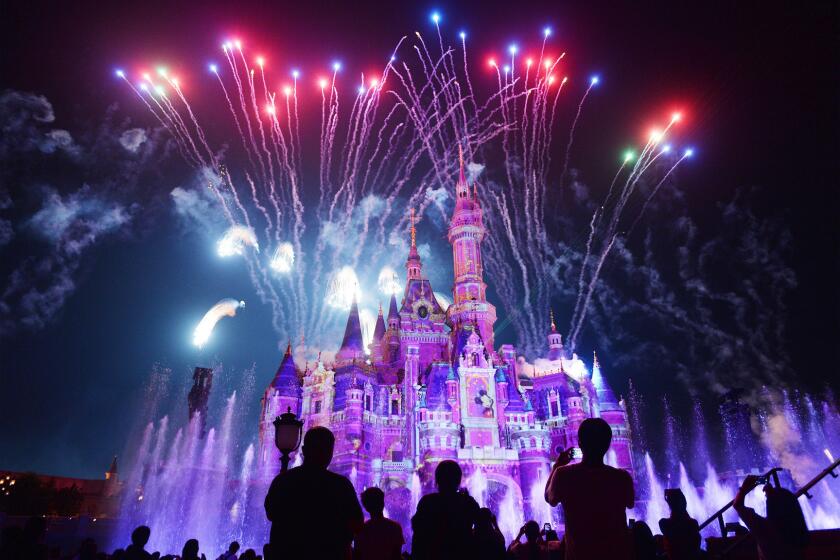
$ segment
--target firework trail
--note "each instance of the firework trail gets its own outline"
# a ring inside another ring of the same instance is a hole
[[[238,309],[245,306],[245,302],[243,301],[228,298],[220,301],[209,310],[205,314],[194,330],[193,340],[194,344],[200,348],[204,346],[211,336],[216,324],[225,316],[234,317]]]
[[[217,251],[220,257],[227,257],[235,255],[242,255],[245,251],[245,246],[249,246],[259,253],[259,245],[255,232],[249,227],[240,225],[236,225],[229,228],[217,244]]]
[[[498,326],[512,325],[525,353],[533,351],[542,343],[551,300],[558,292],[556,242],[547,234],[547,200],[558,196],[569,166],[574,134],[586,100],[599,78],[590,78],[570,125],[559,182],[550,180],[552,143],[558,131],[559,101],[570,80],[560,70],[566,53],[550,57],[549,28],[543,31],[536,60],[514,44],[502,69],[493,58],[487,64],[497,86],[473,83],[465,33],[451,46],[437,19],[434,23],[435,40],[428,44],[420,33],[400,38],[380,73],[360,74],[349,95],[345,91],[342,63],[335,61],[330,70],[314,78],[313,97],[321,103],[317,151],[301,144],[301,130],[314,128],[301,104],[308,89],[298,69],[291,72],[292,81],[275,91],[276,77],[263,57],[253,58],[239,39],[222,44],[223,65],[210,64],[209,70],[235,134],[232,150],[216,150],[176,76],[160,68],[157,79],[144,72],[136,82],[120,70],[117,74],[170,134],[185,161],[209,178],[205,181],[229,227],[218,243],[220,256],[241,255],[259,298],[270,305],[278,340],[302,337],[314,344],[331,344],[332,330],[342,322],[354,297],[369,318],[379,296],[399,291],[399,280],[393,270],[403,256],[394,251],[408,225],[407,207],[417,208],[420,220],[428,207],[443,208],[429,193],[452,190],[460,164],[487,161],[489,171],[479,181],[473,178],[473,189],[484,207],[489,233],[485,241],[487,280],[493,282],[508,316]],[[570,337],[574,345],[600,272],[617,237],[617,228],[631,195],[663,154],[657,147],[670,125],[655,139],[648,142],[627,174],[627,158],[614,176],[602,208],[593,215],[579,276],[576,305],[570,324]],[[317,155],[317,189],[304,187],[308,152]],[[203,343],[212,330],[212,324],[198,337]],[[651,192],[653,197],[676,163]],[[225,166],[222,160],[243,162],[237,166]]]

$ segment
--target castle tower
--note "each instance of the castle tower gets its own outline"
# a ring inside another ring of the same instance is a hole
[[[188,394],[188,401],[189,419],[191,422],[197,413],[200,426],[200,433],[203,438],[206,427],[207,407],[212,386],[213,370],[210,368],[196,367],[194,370],[193,379],[194,383]]]
[[[265,391],[261,403],[261,411],[259,431],[259,446],[258,453],[259,471],[265,479],[271,478],[279,472],[280,466],[280,455],[275,445],[273,421],[280,415],[290,410],[296,414],[300,414],[300,406],[302,394],[301,381],[292,356],[291,343],[289,343],[273,379]]]
[[[455,331],[462,325],[470,324],[475,325],[488,352],[493,353],[493,328],[496,318],[496,309],[486,298],[486,285],[483,279],[483,267],[480,245],[486,233],[482,217],[482,211],[476,192],[470,193],[464,170],[463,154],[459,145],[460,174],[456,189],[456,201],[448,232],[448,239],[453,249],[454,273],[453,302],[448,311],[450,327]]]
[[[110,466],[108,470],[105,474],[105,480],[117,480],[118,478],[117,456],[115,455]]]
[[[396,361],[399,358],[400,344],[399,330],[401,321],[396,299],[395,295],[392,293],[389,304],[389,311],[387,317],[387,331],[382,343],[383,361],[391,363]]]

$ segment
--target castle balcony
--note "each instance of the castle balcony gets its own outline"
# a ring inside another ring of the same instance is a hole
[[[514,462],[518,460],[519,456],[517,450],[490,446],[482,447],[470,447],[462,448],[457,450],[457,456],[459,461],[474,461],[484,463],[497,463]]]

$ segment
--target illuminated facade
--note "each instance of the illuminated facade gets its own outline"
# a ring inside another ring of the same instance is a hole
[[[607,461],[632,473],[628,425],[624,406],[608,386],[595,357],[590,371],[576,355],[568,355],[552,319],[547,335],[547,353],[542,371],[522,371],[513,345],[494,346],[495,307],[487,301],[480,246],[486,233],[477,187],[468,183],[462,165],[447,239],[452,244],[454,268],[453,303],[445,308],[437,301],[429,280],[424,277],[412,218],[410,250],[406,262],[406,284],[400,301],[392,295],[386,315],[380,307],[371,344],[365,349],[357,304],[352,303],[342,342],[333,364],[318,363],[302,372],[294,364],[290,346],[263,398],[258,455],[259,469],[265,479],[275,476],[280,462],[273,441],[273,419],[290,408],[304,419],[305,427],[328,426],[338,439],[331,469],[348,476],[359,490],[375,484],[389,493],[417,496],[432,489],[434,468],[442,459],[455,459],[463,466],[467,487],[480,478],[481,502],[493,508],[505,500],[528,513],[533,495],[540,495],[553,460],[560,449],[577,445],[577,429],[583,418],[601,416],[611,424],[615,438]]]

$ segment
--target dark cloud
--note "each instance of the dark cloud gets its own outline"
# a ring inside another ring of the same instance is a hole
[[[147,139],[147,135],[145,130],[141,128],[135,128],[124,131],[120,136],[119,140],[121,145],[128,151],[132,153],[136,153]]]
[[[116,125],[111,121],[116,107],[111,107],[95,129],[73,134],[68,130],[53,127],[56,117],[51,104],[44,96],[14,91],[0,93],[0,129],[3,133],[0,143],[0,245],[10,258],[0,286],[0,337],[21,329],[40,329],[53,320],[77,287],[78,275],[89,253],[111,236],[132,234],[138,216],[148,206],[154,208],[154,196],[137,187],[154,167],[156,148],[160,145],[142,129]]]

